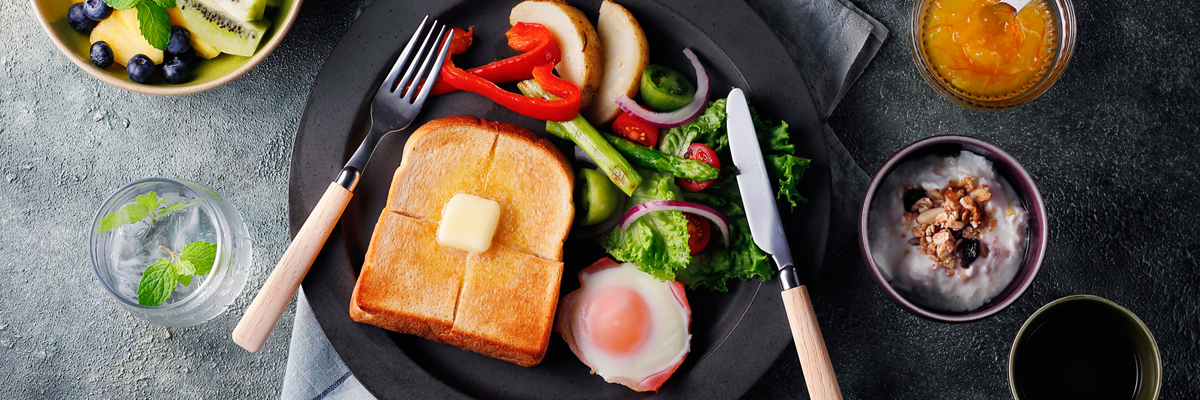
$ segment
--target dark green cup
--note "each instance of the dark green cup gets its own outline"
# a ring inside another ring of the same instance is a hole
[[[1037,400],[1047,398],[1067,398],[1157,400],[1161,384],[1162,365],[1157,345],[1149,329],[1135,314],[1111,301],[1092,295],[1075,295],[1058,299],[1043,306],[1029,317],[1018,332],[1010,353],[1008,369],[1010,388],[1016,400]]]

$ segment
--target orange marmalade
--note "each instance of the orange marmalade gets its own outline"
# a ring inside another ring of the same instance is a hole
[[[1016,95],[1039,79],[1051,64],[1053,57],[1053,15],[1043,1],[1035,0],[1014,16],[1011,7],[997,4],[999,0],[928,0],[921,34],[926,60],[942,80],[969,96],[985,98],[1002,98]]]

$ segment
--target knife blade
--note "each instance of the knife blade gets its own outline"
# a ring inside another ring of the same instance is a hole
[[[736,177],[749,224],[754,243],[760,248],[772,256],[778,269],[789,268],[793,266],[790,249],[781,222],[760,146],[744,94],[741,90],[735,88],[730,93],[727,100],[727,126],[732,159],[739,172]]]
[[[754,243],[771,256],[780,272],[780,279],[785,308],[809,393],[811,398],[841,400],[842,396],[806,287],[800,283],[795,272],[790,250],[777,207],[756,132],[754,128],[747,101],[742,90],[735,88],[728,94],[726,108],[729,145],[733,161],[738,171],[736,178]]]

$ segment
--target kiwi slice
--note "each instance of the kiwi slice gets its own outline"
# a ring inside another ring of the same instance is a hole
[[[214,0],[211,2],[223,9],[232,16],[241,21],[254,21],[262,18],[267,2],[266,0]]]
[[[244,22],[232,16],[212,0],[177,0],[177,7],[190,28],[192,34],[198,36],[208,43],[222,52],[242,56],[250,56],[254,54],[266,30],[270,26],[270,21],[262,21]]]

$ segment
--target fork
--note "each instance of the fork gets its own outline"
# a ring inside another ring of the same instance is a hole
[[[370,108],[371,128],[362,143],[323,195],[232,333],[233,341],[250,352],[257,352],[261,349],[344,211],[367,163],[380,140],[389,133],[407,128],[419,113],[438,75],[453,37],[453,29],[448,34],[444,25],[440,28],[436,20],[425,30],[429,18],[426,16],[377,90]],[[433,57],[433,52],[440,42],[440,51]],[[420,47],[413,47],[422,36]]]

